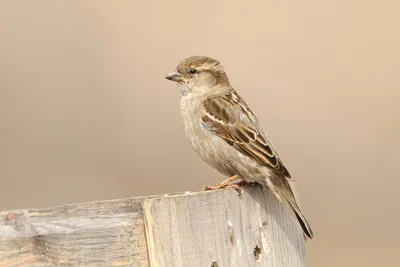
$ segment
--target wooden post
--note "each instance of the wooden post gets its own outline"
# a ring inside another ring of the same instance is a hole
[[[0,266],[141,266],[164,267],[253,267],[305,267],[305,252],[303,235],[299,227],[286,210],[267,189],[262,189],[258,186],[249,186],[241,190],[241,195],[234,189],[132,198],[67,205],[53,208],[10,211],[0,212]]]

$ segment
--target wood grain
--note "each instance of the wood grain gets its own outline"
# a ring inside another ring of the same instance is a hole
[[[237,267],[250,266],[292,267],[305,266],[305,260],[304,241],[301,230],[283,207],[267,189],[261,190],[259,186],[255,186],[244,189],[240,197],[235,190],[223,190],[215,192],[205,192],[169,197],[162,197],[144,200],[144,211],[151,266],[160,267],[188,266],[199,267],[216,265]]]
[[[124,200],[104,201],[64,206],[39,210],[25,210],[0,213],[0,266],[148,266],[147,246],[145,240],[144,223],[141,203],[141,199],[122,199]]]
[[[175,194],[76,204],[44,209],[21,210],[0,212],[0,266],[104,266],[203,267],[251,267],[255,266],[282,267],[305,267],[304,238],[296,223],[284,208],[267,189],[262,189],[258,186],[249,186],[241,190],[241,194],[232,189],[213,191]]]

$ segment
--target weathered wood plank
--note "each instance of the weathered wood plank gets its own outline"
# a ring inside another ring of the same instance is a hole
[[[186,193],[76,204],[51,208],[0,212],[0,266],[105,266],[204,267],[256,267],[305,267],[304,242],[301,231],[285,209],[267,189],[261,190],[259,186],[250,186],[243,189],[240,197],[234,189],[204,192]]]
[[[145,199],[143,210],[145,214],[145,220],[151,266],[161,267],[190,266],[194,267],[213,266],[251,267],[256,266],[287,267],[296,267],[305,266],[304,240],[301,231],[285,209],[268,190],[261,190],[259,186],[245,188],[240,197],[235,190],[223,190],[215,192],[206,192],[175,196]]]
[[[39,210],[24,210],[0,213],[0,266],[149,266],[145,236],[141,199],[128,199],[77,204]]]

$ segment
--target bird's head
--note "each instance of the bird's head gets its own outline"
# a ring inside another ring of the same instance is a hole
[[[200,56],[195,56],[184,59],[177,67],[176,70],[165,77],[167,79],[179,83],[181,88],[185,91],[185,94],[191,93],[202,94],[208,94],[212,93],[220,88],[226,87],[230,87],[228,78],[224,70],[219,61],[208,57]]]

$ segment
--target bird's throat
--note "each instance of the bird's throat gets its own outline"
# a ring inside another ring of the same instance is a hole
[[[187,95],[187,87],[182,84],[180,84],[179,87],[182,98],[183,97]]]

